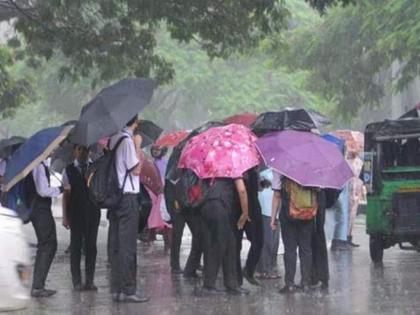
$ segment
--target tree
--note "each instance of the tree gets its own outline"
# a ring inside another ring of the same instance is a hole
[[[303,29],[297,29],[290,32],[290,39],[285,52],[272,51],[281,65],[287,58],[290,68],[307,70],[312,72],[311,90],[321,94],[329,100],[338,102],[339,108],[339,113],[352,117],[361,107],[367,105],[374,106],[380,103],[384,88],[395,88],[384,86],[378,76],[382,71],[387,70],[396,60],[401,66],[400,75],[394,78],[396,90],[400,91],[420,73],[420,38],[417,33],[420,28],[420,21],[417,16],[420,11],[420,1],[390,0],[383,1],[373,0],[368,0],[355,6],[350,6],[344,9],[338,8],[331,10],[320,24]]]
[[[32,94],[30,83],[27,78],[21,78],[9,70],[15,61],[15,57],[10,49],[0,46],[0,118],[12,115],[18,106],[29,98]]]

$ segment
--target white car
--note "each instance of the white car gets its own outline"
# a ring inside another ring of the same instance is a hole
[[[26,307],[30,300],[30,263],[29,249],[22,230],[22,222],[12,210],[5,208],[0,205],[0,311],[18,310]]]

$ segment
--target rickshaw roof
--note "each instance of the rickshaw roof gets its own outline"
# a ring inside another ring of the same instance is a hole
[[[387,138],[396,138],[394,137],[404,138],[404,136],[419,134],[420,138],[420,118],[403,118],[405,119],[389,120],[385,120],[381,122],[375,122],[367,125],[365,129],[365,137],[370,139],[379,141],[383,140],[387,140]]]

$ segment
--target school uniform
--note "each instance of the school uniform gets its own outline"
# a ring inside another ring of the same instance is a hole
[[[71,165],[67,166],[63,174],[63,183],[71,186],[71,190],[67,206],[66,213],[70,226],[71,241],[70,250],[70,257],[72,280],[75,287],[81,285],[81,256],[83,241],[85,245],[85,264],[86,286],[93,286],[96,261],[97,251],[97,238],[100,219],[100,208],[96,206],[90,199],[87,184],[85,177],[87,171],[90,163],[82,164],[76,160]]]

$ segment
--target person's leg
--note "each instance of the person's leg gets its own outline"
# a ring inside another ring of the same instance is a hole
[[[71,270],[72,280],[73,286],[75,290],[80,290],[82,285],[81,272],[81,260],[82,240],[84,233],[80,224],[76,221],[72,219],[70,233],[71,237],[70,248],[70,258]]]
[[[217,276],[221,262],[220,249],[221,249],[219,241],[222,236],[218,235],[218,215],[215,208],[217,205],[212,202],[208,202],[202,206],[200,210],[200,214],[203,240],[204,258],[203,283],[203,287],[207,289],[215,289]]]
[[[202,239],[202,229],[199,216],[197,213],[190,213],[185,216],[187,224],[191,232],[192,236],[192,241],[190,253],[184,269],[184,276],[190,276],[196,277],[196,272],[199,267],[202,254],[203,250]]]
[[[185,219],[184,214],[178,213],[172,215],[172,223],[173,229],[171,249],[170,263],[172,272],[175,273],[181,273],[180,260],[180,251],[182,240],[183,233],[185,225]]]
[[[97,250],[97,238],[100,220],[100,209],[89,209],[92,213],[88,216],[87,229],[85,235],[86,252],[85,261],[86,284],[85,289],[92,290],[96,290],[96,287],[94,285],[94,277],[96,264]]]
[[[273,275],[278,276],[279,276],[278,267],[278,253],[280,242],[280,226],[278,222],[275,232],[274,230],[272,236],[274,237],[273,238],[271,266]]]
[[[121,201],[121,205],[117,211],[117,215],[119,218],[118,242],[119,250],[119,264],[121,267],[122,293],[128,296],[136,295],[137,285],[137,232],[139,216],[138,207],[138,203],[136,195],[130,195],[124,195]]]
[[[120,267],[118,259],[120,250],[119,245],[118,236],[119,238],[119,219],[116,213],[117,209],[109,210],[109,229],[108,233],[109,237],[109,259],[111,266],[111,294],[117,294],[121,293],[122,286],[121,281]]]
[[[271,272],[272,257],[273,237],[273,232],[270,225],[271,218],[267,216],[263,216],[263,245],[260,258],[256,269],[260,274],[267,275]]]
[[[313,220],[309,222],[298,222],[297,227],[297,234],[299,251],[300,265],[302,280],[301,284],[304,286],[308,286],[311,284],[312,264],[312,238],[314,226]]]
[[[285,278],[285,283],[286,287],[290,287],[294,285],[294,281],[296,270],[297,259],[297,255],[296,251],[297,251],[298,240],[296,223],[290,222],[286,220],[281,224],[281,229],[282,239],[284,244],[285,250],[284,256]]]
[[[50,207],[47,205],[39,204],[35,206],[31,215],[31,219],[36,235],[38,243],[34,269],[33,274],[33,282],[32,289],[36,290],[40,290],[44,289],[46,280],[49,270],[57,249],[57,239],[55,222]]]
[[[324,229],[325,219],[325,210],[320,209],[317,214],[315,224],[313,231],[312,240],[312,256],[313,260],[312,271],[312,283],[315,284],[321,281],[324,287],[328,287],[329,275],[328,257],[328,253],[325,233]]]
[[[247,258],[245,268],[246,273],[248,278],[253,279],[256,267],[261,255],[261,253],[263,246],[263,231],[262,214],[253,217],[250,222],[246,223],[245,230],[247,237],[251,244],[249,252]],[[256,282],[253,284],[257,284]]]

